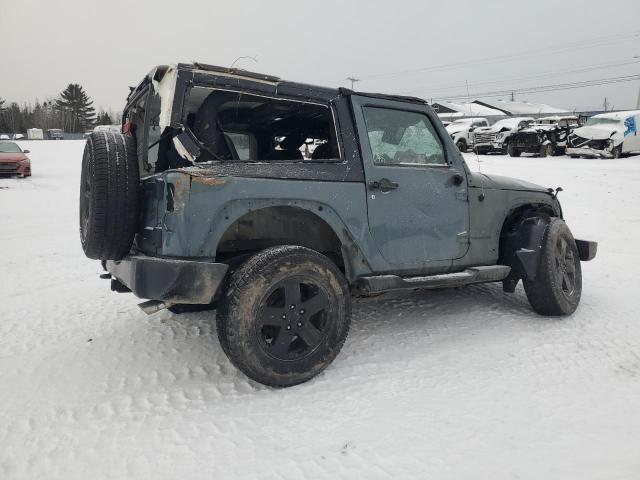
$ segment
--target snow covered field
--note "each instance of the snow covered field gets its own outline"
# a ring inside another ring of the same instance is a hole
[[[166,479],[324,478],[537,479],[640,479],[640,317],[637,294],[640,259],[640,157],[612,160],[482,156],[482,172],[521,177],[541,184],[566,189],[560,195],[566,218],[576,236],[599,241],[598,258],[583,265],[584,288],[581,306],[570,319],[543,319],[532,312],[520,287],[515,295],[502,294],[500,284],[475,286],[457,290],[390,294],[355,302],[352,329],[341,355],[322,375],[307,384],[277,391],[251,382],[233,368],[218,345],[211,312],[175,315],[165,311],[150,317],[140,312],[132,295],[110,293],[108,282],[98,279],[99,263],[84,258],[78,239],[77,205],[82,141],[23,143],[30,149],[34,176],[26,180],[0,179],[0,469],[1,479]],[[478,169],[474,154],[467,155],[471,168]]]

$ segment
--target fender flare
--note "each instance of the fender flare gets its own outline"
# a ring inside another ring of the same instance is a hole
[[[371,273],[371,268],[364,253],[356,240],[359,236],[355,232],[351,232],[334,209],[328,205],[317,201],[301,200],[253,199],[248,200],[238,199],[226,203],[212,219],[211,223],[212,227],[211,231],[213,235],[210,238],[211,244],[216,248],[224,234],[234,223],[248,213],[254,211],[274,207],[289,207],[301,209],[325,222],[334,233],[341,244],[341,252],[345,268],[345,275],[350,282],[363,275]]]
[[[519,280],[535,280],[539,264],[543,241],[552,217],[544,215],[532,215],[523,220],[516,232],[508,237],[501,253],[501,259],[500,263],[511,267],[510,273],[503,281],[503,291],[513,293]]]

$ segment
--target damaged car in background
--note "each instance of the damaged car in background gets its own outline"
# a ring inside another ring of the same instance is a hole
[[[423,99],[322,87],[285,81],[273,76],[197,63],[156,67],[129,93],[120,132],[96,131],[88,137],[82,160],[79,219],[81,244],[87,257],[100,260],[113,291],[130,292],[147,301],[140,305],[147,314],[167,308],[176,313],[194,308],[216,308],[215,321],[221,347],[232,363],[251,379],[280,388],[305,382],[323,371],[338,355],[350,328],[352,295],[365,296],[394,291],[456,287],[486,282],[501,282],[504,291],[513,293],[521,280],[532,308],[541,315],[571,315],[579,305],[582,289],[581,262],[595,258],[597,243],[575,239],[564,220],[556,190],[509,178],[472,172],[434,112]]]
[[[469,148],[473,148],[473,132],[480,127],[488,127],[489,124],[486,118],[475,118],[470,118],[458,119],[445,126],[446,129],[454,143],[461,152],[467,152]]]
[[[588,119],[585,126],[575,129],[569,137],[566,152],[570,156],[575,158],[580,157],[619,158],[624,155],[640,151],[640,138],[638,134],[638,126],[640,122],[640,110],[624,111],[596,115]]]
[[[510,138],[514,133],[534,123],[534,119],[530,117],[513,117],[500,120],[491,126],[478,128],[474,132],[474,152],[478,154],[497,153],[507,154]]]
[[[551,116],[536,119],[534,123],[512,134],[509,140],[507,149],[508,153],[511,157],[518,157],[523,153],[528,153],[537,154],[541,157],[544,157],[564,154],[568,137],[573,130],[579,127],[579,119],[575,116]]]

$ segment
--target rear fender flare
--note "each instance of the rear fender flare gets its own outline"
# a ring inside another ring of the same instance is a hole
[[[236,200],[226,203],[211,222],[211,236],[208,243],[214,250],[229,227],[246,214],[253,211],[273,207],[289,207],[298,208],[318,217],[331,228],[341,243],[341,252],[345,268],[345,275],[350,282],[361,276],[373,272],[364,253],[356,241],[359,236],[349,230],[336,211],[329,205],[315,201],[301,200],[293,200],[280,201],[276,199],[252,199],[250,200]]]

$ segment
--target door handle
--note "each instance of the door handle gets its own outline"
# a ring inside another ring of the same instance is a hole
[[[381,192],[385,193],[391,190],[397,189],[399,187],[398,183],[392,181],[386,178],[383,178],[378,181],[372,181],[368,183],[370,189],[375,190],[379,189]]]
[[[464,177],[463,176],[459,174],[455,174],[452,178],[453,183],[455,186],[459,186],[463,183],[464,179]]]

